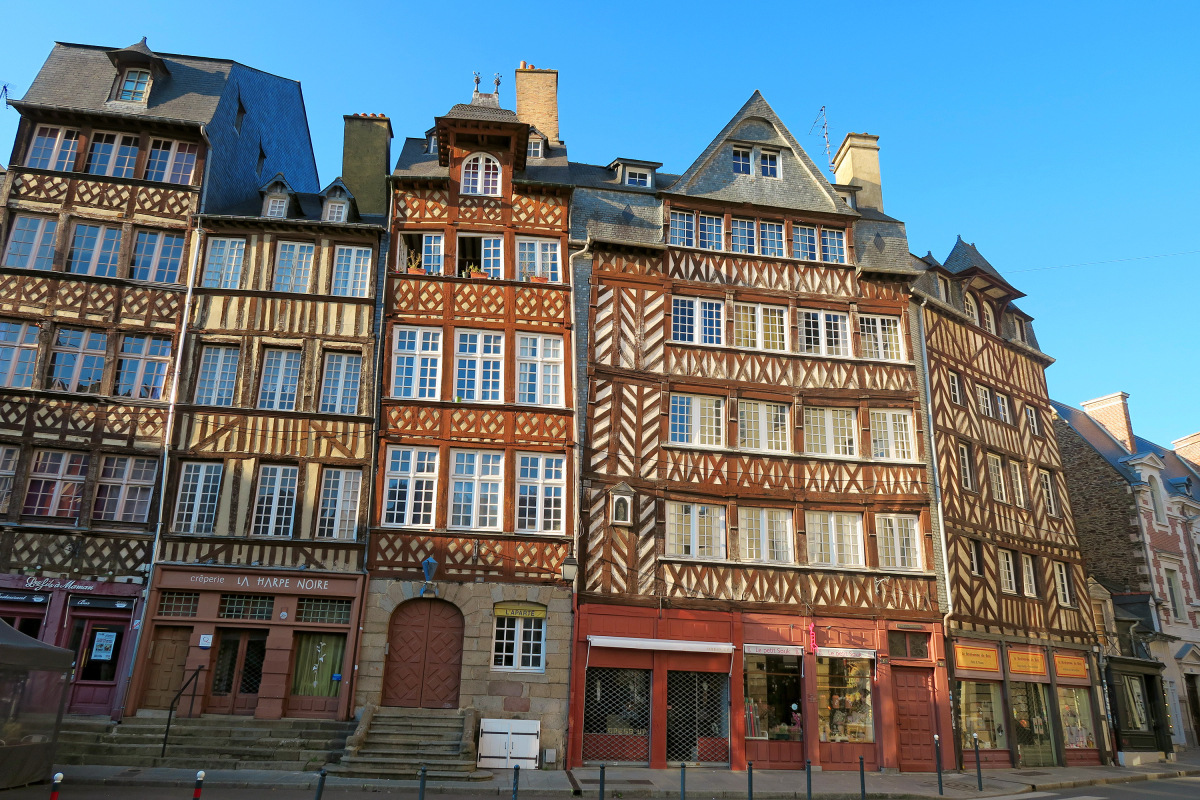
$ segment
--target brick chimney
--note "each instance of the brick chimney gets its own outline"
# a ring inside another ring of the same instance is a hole
[[[1118,392],[1107,396],[1083,402],[1081,407],[1092,419],[1103,427],[1131,454],[1136,452],[1131,422],[1127,405],[1128,393]]]
[[[856,196],[857,206],[883,211],[879,157],[878,136],[865,133],[847,133],[834,158],[833,164],[837,183],[845,185],[856,185],[861,187]]]
[[[1188,461],[1193,465],[1200,469],[1200,431],[1191,435],[1172,441],[1172,447],[1178,456]]]
[[[389,118],[381,114],[355,114],[344,116],[344,141],[341,179],[353,194],[360,214],[383,215],[387,213],[388,205],[386,182],[390,169],[390,143],[393,136]]]
[[[539,69],[522,61],[515,74],[516,113],[520,120],[535,127],[549,138],[552,143],[560,144],[557,92],[558,82],[558,71],[553,69]]]

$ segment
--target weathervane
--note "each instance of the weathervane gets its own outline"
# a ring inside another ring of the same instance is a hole
[[[501,77],[499,73],[494,73],[494,77],[495,93],[498,94],[499,88],[501,81]]]
[[[480,74],[477,70],[473,72],[474,78],[474,88],[476,92],[478,92],[480,83]]]

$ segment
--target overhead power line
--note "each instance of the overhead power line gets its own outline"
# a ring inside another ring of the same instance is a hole
[[[1059,269],[1075,267],[1119,263],[1141,260],[1180,256],[1200,253],[1200,249],[1173,253],[1149,255],[1109,260],[1086,262],[1017,270],[1006,270],[1004,274],[1011,274]]]

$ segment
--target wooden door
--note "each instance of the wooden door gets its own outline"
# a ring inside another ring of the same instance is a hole
[[[259,687],[261,682],[267,632],[259,630],[223,630],[218,633],[220,638],[206,709],[210,713],[244,715],[253,715],[257,705]]]
[[[72,714],[97,715],[111,714],[119,681],[119,668],[127,625],[123,622],[111,622],[100,619],[76,618],[72,644],[76,654],[76,664],[67,712]]]
[[[907,772],[932,771],[936,769],[934,744],[935,718],[933,699],[933,673],[932,669],[897,667],[892,667],[900,770]]]
[[[386,706],[434,708],[457,708],[461,675],[464,623],[462,613],[452,604],[441,600],[417,599],[403,604],[394,612],[390,623],[382,702]]]
[[[193,630],[191,626],[157,626],[151,643],[149,656],[150,668],[147,673],[147,685],[143,696],[142,707],[152,709],[168,709],[175,695],[179,690],[183,683],[190,638]]]

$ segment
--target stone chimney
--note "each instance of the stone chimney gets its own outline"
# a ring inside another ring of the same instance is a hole
[[[833,164],[837,183],[845,185],[855,185],[861,187],[856,196],[857,206],[883,211],[879,157],[878,136],[865,133],[847,133],[834,158]]]
[[[1136,452],[1131,422],[1127,405],[1128,393],[1118,392],[1107,396],[1083,402],[1081,407],[1092,419],[1103,427],[1131,454]]]
[[[1188,461],[1197,468],[1200,468],[1200,431],[1191,435],[1172,441],[1172,447],[1178,456]]]
[[[344,116],[344,140],[342,170],[341,178],[354,196],[360,214],[383,215],[387,213],[388,201],[386,180],[390,170],[390,143],[393,136],[389,118],[381,114],[354,114]]]
[[[558,82],[558,71],[551,69],[539,69],[532,65],[522,61],[515,75],[516,113],[520,120],[533,126],[549,138],[552,143],[560,144],[557,92]]]

